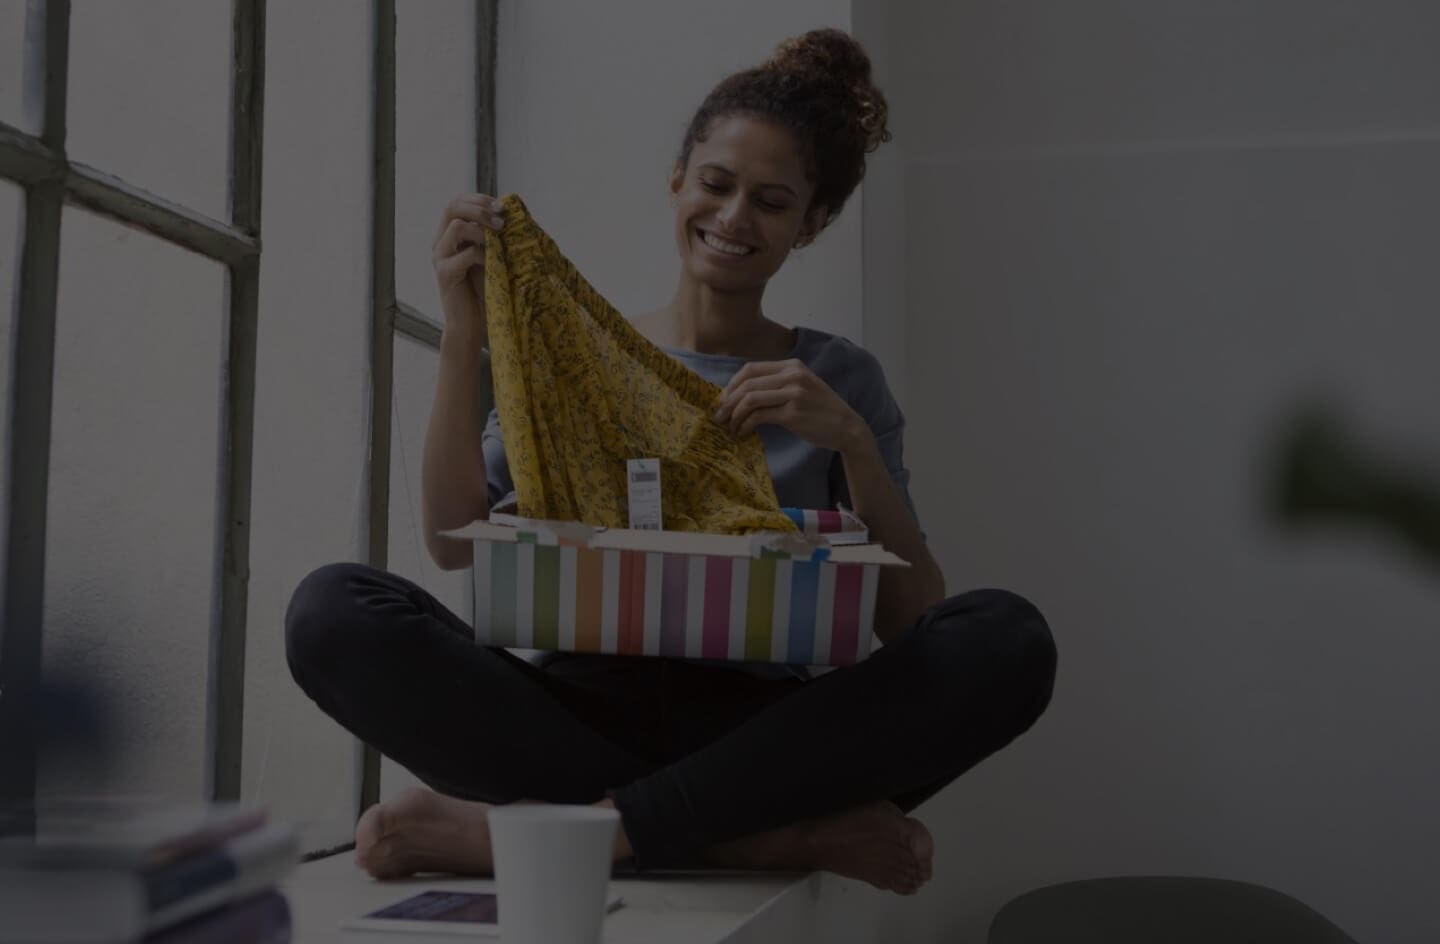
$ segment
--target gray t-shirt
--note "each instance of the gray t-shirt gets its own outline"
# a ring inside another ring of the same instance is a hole
[[[866,421],[875,436],[889,473],[914,512],[908,489],[910,474],[903,461],[904,416],[889,389],[879,362],[870,352],[844,338],[802,326],[796,330],[796,344],[787,357],[800,360],[831,387]],[[767,425],[759,428],[777,497],[782,507],[821,510],[852,504],[839,453],[814,446],[782,427]],[[487,469],[489,498],[492,508],[513,495],[514,488],[504,450],[497,411],[492,411],[483,436],[483,450]],[[723,387],[746,362],[745,358],[667,349],[667,353],[713,383]]]

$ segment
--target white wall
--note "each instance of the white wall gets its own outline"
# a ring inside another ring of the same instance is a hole
[[[1440,656],[1440,580],[1381,539],[1333,533],[1291,541],[1263,519],[1264,454],[1275,424],[1298,398],[1319,390],[1341,396],[1382,441],[1436,444],[1440,221],[1440,101],[1440,8],[1419,2],[1107,2],[901,4],[891,9],[891,40],[907,50],[895,99],[907,143],[908,357],[916,495],[952,586],[1005,585],[1029,595],[1049,614],[1061,652],[1056,698],[1037,729],[924,809],[939,841],[935,883],[922,896],[924,919],[905,913],[916,939],[979,941],[994,910],[1015,894],[1049,882],[1122,873],[1194,873],[1261,882],[1305,900],[1363,941],[1422,942],[1440,937],[1433,896],[1440,865],[1440,700],[1431,671]]]
[[[905,125],[896,110],[896,82],[903,50],[893,41],[889,0],[851,0],[851,32],[864,47],[872,62],[873,81],[887,97],[891,112],[889,126],[894,139],[869,155],[863,185],[855,198],[862,220],[862,333],[857,339],[880,360],[892,392],[904,411],[909,407],[907,353],[907,235],[905,205],[905,156],[913,131]]]
[[[262,223],[263,245],[259,310],[242,798],[267,804],[274,815],[303,824],[305,849],[330,847],[351,838],[359,797],[358,743],[321,712],[292,681],[284,658],[283,617],[293,590],[307,573],[324,562],[365,559],[368,461],[372,148],[371,144],[373,18],[346,0],[268,5]],[[323,69],[316,68],[318,44],[324,44]]]
[[[781,39],[812,28],[849,25],[849,0],[803,0],[778,5],[752,0],[710,6],[641,0],[607,4],[505,0],[501,3],[497,106],[499,190],[519,193],[537,218],[598,290],[628,316],[655,309],[669,300],[678,272],[667,181],[690,117],[711,87],[730,72],[761,63]],[[785,324],[804,324],[856,338],[861,337],[861,215],[858,201],[813,247],[793,255],[766,295],[766,313]]]

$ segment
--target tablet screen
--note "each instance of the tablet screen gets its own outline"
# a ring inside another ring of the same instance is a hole
[[[366,915],[370,919],[382,919],[416,921],[460,922],[493,925],[497,923],[497,899],[493,893],[432,891],[421,893]]]

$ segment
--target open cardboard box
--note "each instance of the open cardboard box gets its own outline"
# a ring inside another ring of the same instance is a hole
[[[490,521],[477,521],[447,536],[474,541],[474,625],[480,644],[516,648],[835,666],[852,664],[870,653],[880,568],[910,565],[876,543],[832,546],[823,535],[769,532],[755,535],[725,535],[675,531],[591,528],[571,522],[540,521],[493,514]]]

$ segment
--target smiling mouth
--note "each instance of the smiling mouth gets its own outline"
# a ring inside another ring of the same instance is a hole
[[[740,258],[753,254],[756,250],[752,247],[721,238],[702,229],[697,229],[700,240],[709,248],[720,254],[735,258]]]

